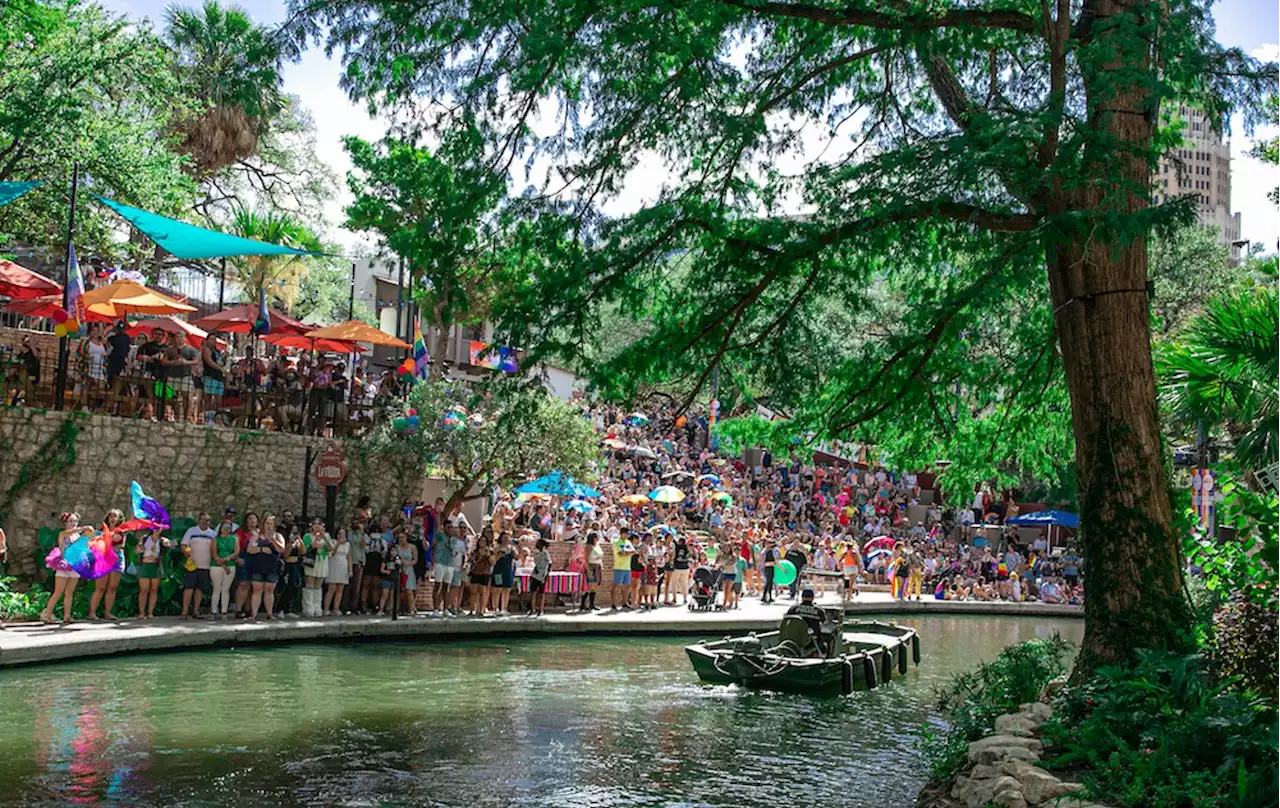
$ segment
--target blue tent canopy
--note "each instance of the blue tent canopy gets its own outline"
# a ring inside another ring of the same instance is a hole
[[[557,496],[599,497],[600,493],[594,489],[577,482],[570,476],[558,471],[554,471],[546,475],[523,485],[515,489],[516,494],[543,494]]]
[[[185,260],[191,260],[250,255],[321,255],[277,244],[249,239],[201,227],[119,203],[95,194],[98,200],[110,208],[172,255]]]
[[[1050,526],[1056,526],[1074,529],[1079,527],[1079,515],[1074,513],[1055,510],[1047,510],[1029,513],[1006,520],[1006,524],[1037,527]]]
[[[42,181],[6,181],[0,183],[0,206],[7,204],[14,201],[33,189],[43,184]]]

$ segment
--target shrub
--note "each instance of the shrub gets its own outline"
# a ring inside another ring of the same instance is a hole
[[[1213,671],[1221,678],[1234,678],[1244,687],[1270,699],[1275,703],[1280,684],[1280,679],[1277,675],[1277,660],[1280,656],[1280,639],[1276,611],[1242,598],[1237,598],[1218,610],[1213,619],[1212,645],[1210,651]]]
[[[992,731],[996,717],[1017,710],[1018,705],[1038,699],[1050,681],[1067,671],[1066,663],[1073,646],[1056,634],[1051,640],[1035,639],[1005,648],[995,659],[973,670],[954,676],[950,682],[935,692],[936,706],[949,718],[950,726],[941,734],[926,726],[921,733],[920,747],[930,765],[933,780],[946,780],[963,765],[968,743]]]
[[[1275,708],[1252,693],[1231,689],[1232,681],[1213,678],[1200,657],[1140,650],[1133,665],[1100,667],[1088,682],[1062,691],[1056,715],[1043,726],[1043,736],[1059,754],[1045,762],[1047,767],[1077,769],[1090,797],[1123,808],[1177,808],[1199,806],[1246,808],[1277,804],[1277,738]]]
[[[9,577],[0,577],[0,620],[10,620],[17,619],[28,620],[37,618],[48,594],[38,590],[27,592],[16,591],[13,587],[16,579]]]

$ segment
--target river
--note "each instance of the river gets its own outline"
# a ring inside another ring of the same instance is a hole
[[[485,808],[492,806],[718,806],[746,808],[806,805],[887,807],[910,805],[925,776],[914,745],[918,727],[940,720],[929,705],[932,688],[1016,641],[1058,633],[1078,643],[1083,622],[1046,618],[940,616],[897,620],[921,631],[923,664],[889,686],[840,698],[819,699],[699,685],[681,648],[688,640],[627,637],[281,646],[112,658],[0,672],[0,805],[257,806],[358,806],[413,805]]]

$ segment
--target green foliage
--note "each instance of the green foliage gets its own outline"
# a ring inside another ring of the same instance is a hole
[[[457,503],[556,469],[582,480],[594,479],[599,458],[598,436],[580,410],[550,395],[536,380],[497,375],[474,385],[445,381],[417,383],[410,393],[406,407],[415,409],[421,425],[418,430],[397,432],[391,423],[383,423],[371,439],[370,453],[414,457],[422,473],[429,468],[458,482],[445,510]],[[447,414],[464,417],[466,422],[455,428],[445,425]]]
[[[265,290],[269,299],[277,300],[287,309],[292,309],[299,295],[303,281],[315,260],[309,256],[287,255],[259,255],[234,257],[231,262],[247,296],[256,302],[258,290]],[[287,214],[275,211],[239,209],[235,213],[229,230],[239,236],[313,252],[324,252],[324,246],[307,225]]]
[[[1274,284],[1262,284],[1244,287],[1210,301],[1175,342],[1162,347],[1157,356],[1161,401],[1174,428],[1193,433],[1200,422],[1226,433],[1238,463],[1249,470],[1263,468],[1280,461],[1280,408],[1277,404],[1277,380],[1280,374],[1280,294]]]
[[[174,75],[171,55],[146,23],[131,22],[93,3],[58,0],[20,0],[0,4],[0,180],[48,180],[46,184],[14,204],[0,208],[0,239],[60,249],[65,236],[67,186],[75,160],[100,194],[154,210],[173,211],[182,207],[194,190],[169,134],[172,122],[193,108]],[[83,205],[77,218],[80,253],[120,257],[127,247],[114,237],[119,219],[95,205]]]
[[[1020,704],[1037,700],[1051,681],[1065,672],[1073,646],[1056,634],[1051,640],[1035,639],[1007,647],[993,660],[974,669],[954,676],[950,682],[935,693],[936,705],[951,724],[941,735],[927,727],[920,742],[934,781],[945,780],[952,776],[964,762],[968,743],[990,733],[998,716],[1017,711]]]
[[[13,588],[17,579],[10,577],[0,577],[0,621],[19,619],[20,620],[32,620],[38,618],[44,602],[38,595],[39,593],[18,591]]]
[[[494,213],[506,190],[505,177],[484,162],[483,142],[475,129],[451,130],[435,152],[416,146],[410,141],[388,139],[376,145],[351,136],[343,140],[355,170],[348,175],[348,183],[355,200],[347,207],[348,229],[375,233],[386,247],[404,259],[409,270],[413,295],[431,316],[429,322],[445,333],[454,322],[481,320],[486,314],[495,276],[496,261],[489,253],[495,225]]]
[[[374,326],[378,324],[373,314],[362,301],[356,301],[354,307],[351,306],[351,279],[349,266],[334,265],[318,261],[316,266],[311,266],[301,278],[292,310],[294,317],[323,324],[328,324],[349,320],[348,313],[350,307],[353,318]]]
[[[1280,500],[1273,493],[1258,493],[1242,487],[1226,474],[1219,476],[1219,490],[1225,498],[1217,509],[1218,526],[1233,529],[1234,535],[1226,538],[1210,536],[1197,522],[1186,543],[1185,551],[1189,563],[1200,570],[1207,589],[1224,600],[1236,594],[1255,604],[1275,611],[1280,594]]]
[[[1277,753],[1276,710],[1254,694],[1233,690],[1231,681],[1214,681],[1198,657],[1142,650],[1131,667],[1101,666],[1087,683],[1063,691],[1056,715],[1042,728],[1045,739],[1060,753],[1045,765],[1077,769],[1090,797],[1122,808],[1214,806],[1248,808],[1277,804]]]
[[[1230,260],[1230,249],[1219,242],[1217,229],[1194,223],[1152,236],[1149,245],[1149,276],[1154,282],[1154,296],[1150,304],[1154,333],[1160,337],[1167,337],[1178,332],[1203,309],[1206,301],[1226,293],[1246,275],[1241,266],[1233,266]]]
[[[1213,619],[1211,644],[1209,654],[1214,674],[1220,678],[1237,680],[1245,688],[1275,703],[1280,695],[1280,676],[1277,672],[1277,660],[1280,656],[1280,634],[1275,607],[1248,601],[1242,597],[1238,597],[1218,610]]]

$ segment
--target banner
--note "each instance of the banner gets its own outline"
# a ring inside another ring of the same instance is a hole
[[[515,350],[505,346],[492,346],[482,341],[472,340],[470,344],[470,354],[469,361],[471,365],[512,373],[519,371]]]

